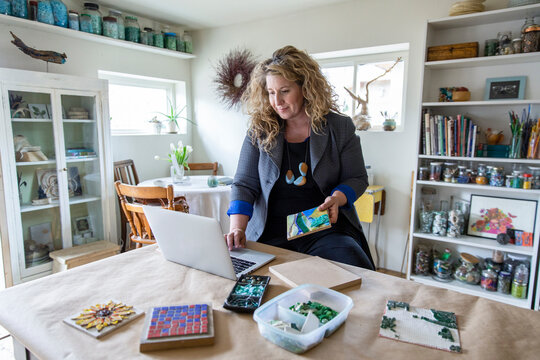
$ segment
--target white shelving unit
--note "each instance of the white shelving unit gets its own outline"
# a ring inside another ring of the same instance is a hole
[[[540,216],[538,206],[540,199],[540,190],[528,190],[472,184],[461,184],[416,180],[414,185],[412,215],[410,233],[408,279],[430,285],[449,289],[525,308],[539,309],[539,298],[540,285],[536,285],[538,274],[539,232]],[[475,58],[424,62],[422,109],[432,113],[448,116],[463,114],[472,119],[482,131],[489,127],[503,131],[506,144],[511,140],[508,112],[513,110],[520,115],[523,108],[531,107],[531,116],[540,116],[540,52],[488,57],[483,56],[484,40],[497,37],[499,31],[512,31],[515,38],[528,16],[540,16],[540,4],[498,10],[428,21],[426,35],[426,47],[476,41],[480,44],[479,57]],[[471,194],[537,201],[536,222],[532,248],[513,245],[501,245],[492,239],[469,236],[454,238],[419,232],[418,215],[424,186],[435,190],[439,199],[470,201]],[[415,263],[415,251],[420,243],[441,250],[448,248],[452,250],[455,258],[463,251],[482,258],[491,257],[493,250],[500,250],[509,255],[525,257],[530,263],[530,276],[527,299],[520,299],[502,293],[485,291],[478,285],[469,285],[456,280],[444,282],[435,279],[431,276],[416,275],[414,271]],[[454,162],[475,169],[480,163],[502,167],[508,172],[516,165],[525,169],[529,166],[540,166],[540,160],[496,158],[461,157],[426,155],[422,153],[421,135],[419,137],[417,166],[427,166],[431,161]],[[526,76],[525,98],[521,100],[502,100],[484,101],[484,92],[487,78]],[[438,102],[439,87],[466,86],[471,92],[471,102]],[[422,122],[419,122],[419,135],[423,132]]]
[[[160,48],[107,37],[74,30],[68,28],[64,28],[56,26],[11,16],[0,14],[0,23],[32,29],[40,32],[44,32],[71,37],[77,39],[99,43],[146,52],[182,59],[190,59],[195,58],[195,55],[187,53]]]
[[[116,196],[112,187],[113,175],[110,139],[108,104],[108,88],[106,80],[90,79],[64,75],[8,69],[0,69],[0,156],[1,160],[0,183],[0,216],[7,224],[0,227],[3,246],[9,244],[9,254],[3,253],[4,261],[8,256],[10,267],[4,269],[12,275],[8,278],[16,284],[47,275],[52,272],[52,260],[48,255],[50,251],[69,248],[79,244],[95,242],[101,240],[116,241]],[[15,151],[14,136],[23,135],[32,146],[39,146],[47,160],[22,162]],[[25,118],[14,118],[12,104],[17,97],[25,104],[47,109],[48,119],[35,119],[29,111],[22,114]],[[62,118],[62,114],[73,107],[84,108],[88,113],[88,119],[76,120]],[[74,148],[94,149],[96,156],[80,157],[70,157],[67,150]],[[34,205],[32,200],[48,198],[49,203]]]

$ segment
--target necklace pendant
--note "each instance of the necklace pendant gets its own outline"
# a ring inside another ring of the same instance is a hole
[[[300,174],[304,177],[307,175],[308,167],[308,166],[305,162],[301,162],[299,165],[299,170]]]
[[[287,184],[293,184],[294,180],[295,180],[294,177],[292,170],[289,169],[286,174],[285,176],[285,180]]]
[[[307,181],[307,180],[306,176],[302,176],[298,177],[294,182],[294,185],[297,186],[303,186]]]

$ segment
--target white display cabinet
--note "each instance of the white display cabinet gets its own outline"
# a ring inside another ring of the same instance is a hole
[[[538,209],[540,190],[530,190],[472,184],[462,184],[416,180],[414,186],[411,226],[410,231],[408,279],[434,286],[446,288],[526,308],[539,308],[538,301],[534,299],[538,266],[539,231],[540,217]],[[511,138],[508,112],[513,111],[521,116],[523,109],[530,106],[533,120],[540,116],[540,52],[484,57],[484,40],[497,37],[499,31],[512,31],[514,37],[518,37],[526,17],[535,16],[540,18],[540,5],[536,4],[428,21],[426,33],[426,55],[428,47],[475,41],[479,43],[479,57],[472,58],[424,62],[422,110],[435,114],[455,117],[459,114],[467,115],[483,132],[488,128],[502,130],[507,144]],[[532,247],[501,245],[493,239],[465,235],[455,238],[420,232],[418,214],[421,207],[422,190],[427,187],[435,190],[439,199],[471,201],[471,194],[536,201],[535,227]],[[415,275],[415,252],[420,244],[442,251],[446,248],[452,250],[456,263],[460,252],[466,252],[482,258],[490,258],[494,250],[501,250],[508,256],[522,257],[531,264],[527,299],[520,299],[497,292],[486,291],[477,285],[469,285],[456,280],[449,282],[441,282],[430,276]],[[429,165],[431,161],[454,162],[475,170],[480,163],[504,168],[506,174],[517,167],[526,170],[531,166],[540,167],[540,160],[476,157],[464,157],[428,155],[423,154],[422,134],[424,130],[420,121],[417,167]],[[523,99],[513,100],[483,100],[487,78],[526,76],[525,94]],[[471,93],[471,100],[463,102],[438,102],[439,87],[468,87]]]
[[[106,81],[54,74],[7,69],[0,69],[1,110],[0,119],[0,147],[3,191],[0,195],[0,213],[3,217],[1,235],[3,244],[9,244],[9,261],[4,260],[11,268],[11,279],[7,276],[7,285],[16,284],[49,274],[52,270],[52,260],[49,256],[49,252],[96,241],[116,239],[115,196],[112,186],[113,178],[109,129],[108,100],[108,86]]]

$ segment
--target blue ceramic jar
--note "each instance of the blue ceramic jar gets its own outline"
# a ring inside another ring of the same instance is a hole
[[[14,16],[21,18],[28,18],[28,8],[27,1],[25,0],[11,0],[11,14]]]
[[[68,25],[68,14],[66,6],[61,0],[50,0],[54,21],[54,25],[62,27],[67,27]]]
[[[12,15],[11,1],[9,0],[0,0],[0,14],[8,15]]]
[[[37,21],[40,22],[52,25],[54,24],[54,18],[51,4],[49,0],[39,0],[38,2],[37,15]]]

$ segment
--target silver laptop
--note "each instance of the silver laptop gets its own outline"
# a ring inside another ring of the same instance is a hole
[[[243,248],[229,251],[225,242],[223,233],[219,223],[216,219],[173,211],[154,206],[143,206],[144,212],[158,244],[165,258],[170,261],[234,280],[255,270],[274,259],[274,255]]]

